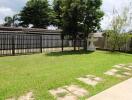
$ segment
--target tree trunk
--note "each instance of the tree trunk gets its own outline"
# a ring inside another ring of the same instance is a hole
[[[74,39],[74,51],[76,51],[76,39]]]
[[[73,42],[74,47],[74,51],[76,51],[76,41],[77,37],[75,33],[74,32],[73,38],[74,42],[73,40],[74,44]]]
[[[84,50],[87,51],[87,39],[85,37],[84,42]]]
[[[88,46],[87,48],[88,44],[88,40],[89,34],[86,34],[85,32],[84,43],[84,50],[87,51],[87,50]]]

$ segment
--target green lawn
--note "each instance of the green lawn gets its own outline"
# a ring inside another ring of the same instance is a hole
[[[48,90],[67,85],[73,84],[77,84],[82,87],[86,89],[90,92],[90,96],[97,94],[97,93],[102,91],[107,88],[111,87],[113,85],[125,80],[123,77],[123,79],[107,76],[103,74],[106,71],[112,68],[112,66],[116,64],[127,63],[132,63],[132,56],[131,54],[119,53],[113,53],[102,51],[98,51],[96,52],[87,53],[83,52],[74,52],[76,53],[70,52],[58,53],[40,54],[30,55],[6,57],[0,57],[0,100],[4,100],[6,98],[15,96],[19,96],[27,92],[32,91],[34,93],[36,100],[54,100],[53,96],[48,92]],[[103,78],[104,82],[100,84],[97,85],[96,88],[93,87],[80,82],[75,78],[77,78],[84,75],[88,75],[86,74],[92,74]]]

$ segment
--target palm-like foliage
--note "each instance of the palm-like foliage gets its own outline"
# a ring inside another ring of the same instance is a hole
[[[11,26],[12,24],[12,17],[9,16],[5,17],[4,21],[5,21],[4,27],[5,26]]]
[[[15,22],[19,20],[18,14],[14,15],[13,17],[9,16],[5,17],[4,21],[5,19],[5,23],[4,26],[8,26],[9,27],[13,26],[14,27],[18,26],[18,23]]]

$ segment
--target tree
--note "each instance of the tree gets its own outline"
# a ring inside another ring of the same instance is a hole
[[[124,30],[128,27],[130,27],[131,23],[131,16],[129,14],[131,11],[129,7],[125,7],[124,9],[123,7],[123,10],[121,14],[119,14],[119,13],[115,8],[113,11],[113,16],[114,14],[112,21],[111,20],[111,25],[110,30],[113,30],[111,31],[107,31],[106,33],[108,37],[108,42],[109,46],[112,51],[119,50],[120,52],[122,47],[123,47],[126,49],[124,50],[125,52],[127,48],[126,48],[126,44],[127,44],[129,39],[130,39],[129,35],[126,31],[128,30]]]
[[[9,16],[5,17],[4,21],[5,19],[5,23],[4,26],[5,26],[12,27],[10,26],[17,27],[18,26],[18,22],[17,22],[19,19],[18,14],[16,14],[12,17]]]
[[[78,30],[77,24],[78,26],[78,18],[79,12],[78,14],[79,11],[77,10],[79,10],[77,6],[78,6],[77,1],[75,0],[68,0],[64,2],[65,4],[64,10],[62,11],[64,11],[63,16],[63,29],[64,33],[68,34],[69,35],[73,36],[73,38],[76,38],[77,32],[78,34],[77,28]]]
[[[49,24],[49,16],[50,10],[49,5],[47,0],[29,0],[26,5],[20,13],[20,19],[21,23],[20,24],[25,27],[27,27],[31,24],[34,26],[32,27],[39,28],[46,28]]]
[[[104,14],[102,10],[101,12],[101,8],[100,8],[102,4],[102,0],[84,0],[83,6],[84,4],[83,11],[83,17],[84,15],[83,20],[83,22],[81,22],[83,25],[84,41],[88,41],[88,37],[90,33],[92,33],[97,32],[100,28],[100,21],[101,21]],[[87,42],[86,43],[84,47],[85,51],[86,50],[88,45],[87,46]]]
[[[113,52],[116,50],[120,51],[125,50],[123,51],[127,51],[127,46],[126,45],[128,42],[130,38],[129,33],[120,33],[122,34],[116,33],[116,32],[112,30],[108,30],[107,32],[106,30],[107,41],[109,49]]]
[[[7,17],[6,16],[4,20],[5,22],[4,26],[6,26],[10,27],[12,23],[12,17],[8,16]]]
[[[103,16],[103,12],[100,9],[100,5],[101,7],[102,1],[100,0],[61,0],[61,3],[60,0],[55,1],[57,2],[56,5],[53,5],[57,8],[55,9],[54,9],[57,14],[58,15],[62,17],[58,19],[61,19],[63,24],[62,25],[63,33],[66,35],[68,35],[72,37],[73,40],[74,38],[74,45],[77,43],[75,43],[77,38],[79,34],[79,32],[85,33],[83,35],[83,36],[85,40],[88,39],[88,35],[89,33],[97,31],[100,27],[100,21]],[[86,50],[86,47],[85,48]]]
[[[102,4],[102,0],[85,0],[85,4],[84,15],[84,22],[83,20],[84,25],[84,29],[85,37],[87,38],[89,34],[89,33],[98,31],[100,28],[100,22],[104,14],[101,10],[100,8]]]
[[[67,35],[71,36],[74,42],[74,50],[76,50],[76,41],[79,34],[79,26],[80,22],[79,22],[81,18],[80,17],[81,13],[80,12],[81,8],[80,10],[80,0],[65,0],[64,3],[65,3],[63,9],[63,17],[62,15],[63,20],[62,18],[63,24],[63,33]]]
[[[53,19],[55,23],[53,24],[55,25],[59,28],[61,29],[62,27],[62,0],[54,0],[53,5],[53,9],[55,13],[54,14],[54,19]],[[53,13],[52,12],[52,14],[53,14]]]

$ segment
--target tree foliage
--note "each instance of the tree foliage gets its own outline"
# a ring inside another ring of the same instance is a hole
[[[109,49],[114,52],[116,50],[121,51],[124,50],[122,51],[127,51],[127,44],[130,39],[129,33],[125,33],[119,34],[116,33],[112,30],[108,30],[106,33],[107,40],[108,46]]]
[[[127,46],[126,45],[130,39],[129,33],[125,32],[127,31],[126,28],[127,27],[131,27],[128,25],[131,25],[131,19],[129,14],[131,10],[130,9],[129,7],[124,7],[122,11],[123,12],[119,14],[119,13],[115,8],[113,11],[113,18],[111,22],[111,25],[110,30],[112,31],[106,31],[106,35],[108,39],[108,42],[107,40],[110,49],[113,51],[117,50],[121,51],[123,47],[125,49],[122,51],[126,51],[127,50]]]
[[[16,27],[18,26],[17,20],[18,22],[19,18],[18,14],[15,14],[15,15],[11,17],[12,16],[6,16],[4,20],[5,21],[4,26],[11,27],[11,26]]]
[[[85,0],[85,4],[84,17],[84,32],[86,36],[89,34],[89,33],[98,31],[100,28],[100,22],[104,14],[101,10],[100,8],[102,4],[102,0]]]
[[[55,22],[52,24],[59,27],[57,28],[62,28],[62,12],[63,14],[62,9],[62,0],[54,0],[53,5],[54,16],[53,14],[54,18],[52,21]]]
[[[4,26],[9,26],[7,27],[11,26],[12,22],[12,17],[8,16],[6,16],[4,20],[5,21]]]
[[[100,24],[101,18],[102,18],[104,13],[102,12],[100,8],[102,4],[102,0],[54,0],[54,10],[56,13],[56,19],[58,19],[58,23],[55,24],[59,26],[60,28],[60,25],[62,29],[64,34],[69,36],[72,37],[73,40],[75,40],[80,37],[86,40],[87,38],[88,40],[88,35],[93,32],[95,32],[100,29]],[[81,32],[81,36],[80,34]],[[76,44],[75,42],[74,44]]]
[[[100,27],[100,21],[103,16],[103,12],[101,11],[100,6],[102,5],[102,1],[100,0],[55,0],[54,6],[54,10],[59,17],[56,17],[60,20],[61,19],[63,24],[62,24],[62,28],[64,32],[64,33],[69,35],[69,34],[75,37],[77,36],[79,32],[81,32],[85,33],[86,38],[87,37],[89,33],[97,31]],[[61,23],[60,21],[59,22]]]
[[[45,27],[49,25],[49,14],[50,10],[49,5],[47,0],[29,0],[26,5],[20,13],[20,17],[21,25],[25,27],[29,27],[27,26],[31,24],[34,26],[32,27],[39,28],[47,28]]]

